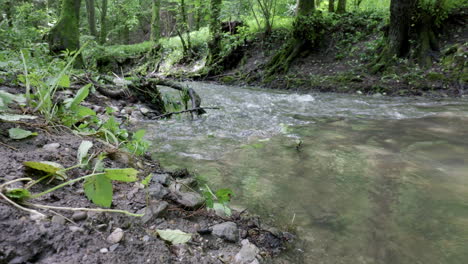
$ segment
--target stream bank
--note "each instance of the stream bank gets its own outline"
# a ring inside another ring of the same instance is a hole
[[[25,169],[24,161],[45,161],[56,162],[67,168],[76,164],[78,147],[83,140],[92,142],[91,154],[108,153],[103,162],[107,168],[133,168],[139,171],[137,183],[114,183],[112,209],[125,210],[132,213],[142,213],[144,217],[133,217],[116,213],[61,210],[57,208],[37,209],[47,217],[29,214],[0,199],[0,263],[207,263],[251,263],[268,262],[283,250],[289,240],[294,236],[263,224],[260,219],[244,210],[233,210],[232,216],[218,216],[215,212],[205,209],[203,198],[197,192],[197,182],[189,172],[183,169],[167,171],[147,155],[139,157],[117,149],[113,146],[94,137],[79,135],[60,125],[50,126],[39,116],[35,120],[1,122],[0,170],[2,174],[0,185],[24,177],[37,178],[38,171]],[[64,187],[32,200],[36,204],[58,207],[97,209],[84,195],[82,181]],[[128,107],[124,101],[111,100],[97,94],[90,94],[89,100],[96,103],[92,106],[100,113],[106,106],[118,109],[113,115],[119,120],[127,120],[127,125],[145,118],[141,113],[143,106]],[[156,230],[182,230],[192,236],[187,244],[172,245],[157,235]],[[7,131],[11,128],[21,128],[38,134],[19,140],[10,138]],[[49,182],[45,181],[30,187],[31,193],[38,193],[61,183],[56,179]],[[70,180],[90,173],[90,168],[75,168],[66,172]],[[15,182],[6,188],[24,188],[26,182]],[[15,93],[20,88],[2,87],[4,91]],[[140,181],[152,174],[149,184],[145,186]]]

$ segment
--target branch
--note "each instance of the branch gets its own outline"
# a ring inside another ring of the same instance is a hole
[[[137,214],[129,212],[124,210],[112,209],[89,208],[80,208],[64,207],[52,206],[44,205],[29,203],[25,203],[25,205],[26,205],[43,209],[67,210],[70,211],[84,211],[99,212],[120,213],[131,216],[137,217],[141,217],[145,214]]]

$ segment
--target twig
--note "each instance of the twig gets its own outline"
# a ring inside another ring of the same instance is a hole
[[[23,181],[33,181],[33,179],[31,178],[20,178],[18,179],[12,180],[4,183],[1,185],[0,186],[0,191],[6,186],[12,184],[16,182]]]
[[[28,212],[32,214],[36,214],[42,216],[42,217],[46,217],[47,216],[35,210],[26,208],[16,203],[10,199],[5,195],[1,192],[0,193],[0,197],[2,198],[15,207],[21,210]]]
[[[82,208],[62,207],[52,206],[36,204],[32,203],[23,203],[26,205],[43,209],[67,210],[70,211],[84,211],[99,212],[120,213],[131,216],[137,217],[141,217],[145,214],[137,214],[129,212],[124,210],[112,209],[89,208]]]
[[[198,108],[194,108],[180,111],[167,113],[165,114],[150,118],[153,119],[159,119],[172,116],[172,115],[177,114],[185,113],[190,112],[196,112],[200,110],[209,109],[214,109],[218,110],[221,108],[217,107],[196,107]]]
[[[18,149],[7,144],[0,141],[0,144],[6,147],[16,151],[20,151]]]

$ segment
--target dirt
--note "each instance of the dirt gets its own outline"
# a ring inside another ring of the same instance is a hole
[[[245,211],[241,212],[235,211],[231,217],[221,217],[201,206],[194,208],[187,208],[174,199],[173,188],[179,182],[193,182],[192,177],[186,170],[178,171],[166,171],[147,155],[143,157],[135,157],[123,152],[117,151],[107,144],[92,137],[78,136],[68,129],[60,126],[45,125],[44,119],[39,118],[28,122],[0,122],[0,185],[6,182],[25,177],[38,178],[38,172],[24,169],[23,161],[51,161],[59,163],[67,168],[77,163],[77,150],[82,140],[91,140],[94,144],[90,152],[95,153],[103,151],[114,154],[104,160],[107,168],[119,168],[134,167],[140,171],[139,176],[140,181],[150,173],[156,175],[166,175],[168,180],[163,184],[156,183],[154,179],[147,188],[138,183],[113,183],[114,189],[112,209],[126,210],[133,213],[144,212],[146,206],[168,202],[166,209],[146,222],[139,217],[133,217],[117,213],[85,212],[84,217],[78,217],[73,211],[36,209],[47,216],[44,218],[38,218],[13,206],[0,197],[0,263],[188,263],[234,263],[234,257],[241,251],[241,240],[247,239],[260,249],[256,259],[268,263],[284,249],[287,243],[293,236],[286,232],[281,232],[262,224],[258,218]],[[30,201],[37,204],[52,206],[79,208],[99,208],[88,200],[83,191],[82,182],[77,182]],[[193,234],[188,244],[172,245],[156,235],[156,229],[176,229]],[[210,228],[214,225],[228,221],[236,223],[238,230],[238,239],[232,243],[210,233]],[[8,129],[14,127],[27,129],[39,134],[19,141],[8,138]],[[57,178],[51,182],[44,181],[31,187],[31,193],[38,193],[61,183]],[[91,173],[91,170],[76,168],[66,172],[70,180]],[[123,239],[115,244],[107,241],[110,234],[118,228],[122,229],[124,233]],[[148,189],[157,185],[168,193],[157,199],[148,194]],[[25,183],[18,182],[6,187],[13,188],[23,188]],[[101,106],[112,101],[101,100]],[[121,107],[124,102],[112,102]]]

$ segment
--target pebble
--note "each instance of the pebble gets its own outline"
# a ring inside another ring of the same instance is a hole
[[[224,223],[223,223],[212,226],[212,234],[221,238],[222,238],[227,241],[232,242],[237,242],[239,238],[239,232],[237,226],[234,222],[226,222]]]
[[[66,219],[62,216],[58,215],[54,215],[51,220],[51,222],[56,223],[62,225],[64,225],[66,223]]]
[[[165,173],[163,174],[158,174],[154,173],[153,175],[152,173],[152,181],[163,185],[167,186],[169,182],[169,175]]]
[[[199,194],[194,192],[174,192],[173,195],[175,198],[174,200],[178,203],[188,208],[196,208],[201,206],[204,202],[204,201],[203,197]]]
[[[56,151],[59,147],[60,149],[60,144],[58,143],[49,143],[51,144],[47,144],[42,147],[44,150],[49,151]]]
[[[152,184],[148,190],[148,195],[155,199],[161,199],[165,197],[169,192],[169,191],[160,184],[158,183],[154,183],[156,184]]]
[[[148,114],[150,110],[148,108],[142,107],[141,106],[140,111],[141,113],[145,115],[146,114]]]
[[[71,218],[75,221],[82,221],[86,219],[88,215],[87,216],[87,212],[83,211],[78,211],[74,213],[73,214]]]
[[[124,231],[120,228],[116,228],[106,239],[108,243],[114,244],[118,243],[122,240],[124,235]]]
[[[100,253],[103,253],[104,254],[109,252],[110,251],[106,248],[102,248],[101,250],[100,248]]]
[[[169,204],[165,201],[156,201],[158,202],[153,202],[147,207],[143,209],[142,208],[142,213],[144,213],[144,215],[141,219],[142,222],[146,224],[147,223],[151,220],[157,218],[162,214],[164,213],[167,208]]]
[[[143,236],[142,240],[145,242],[147,242],[151,239],[150,238],[148,235],[144,235],[146,236]]]
[[[44,219],[45,217],[44,215],[36,213],[31,213],[30,218],[33,221],[40,221]]]
[[[74,226],[70,226],[69,229],[70,231],[75,232],[81,232],[83,233],[85,231],[82,227]]]

